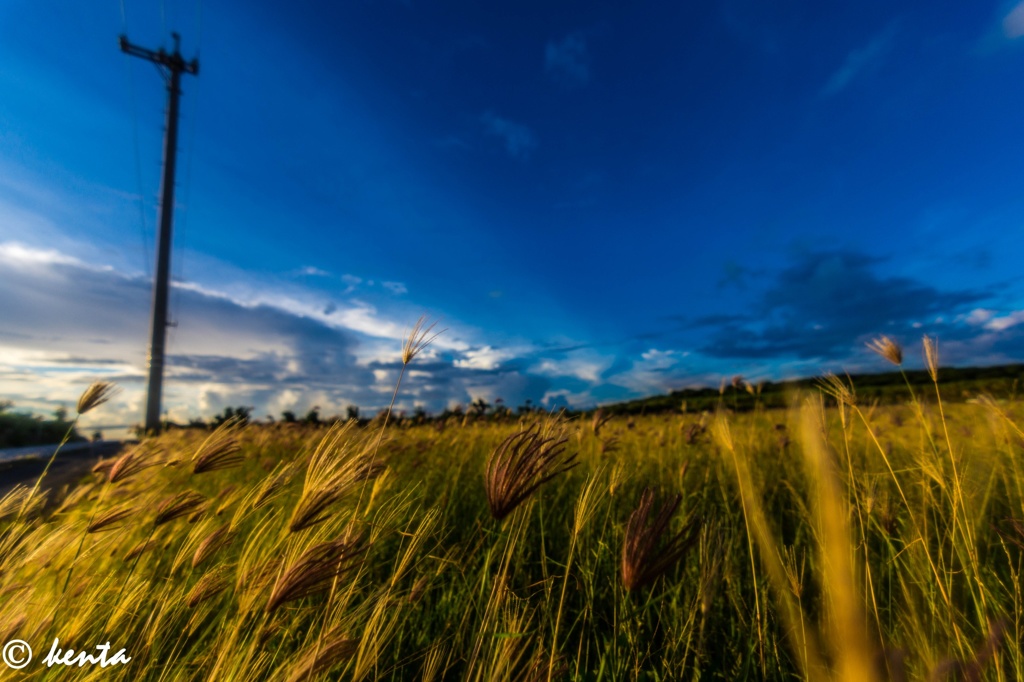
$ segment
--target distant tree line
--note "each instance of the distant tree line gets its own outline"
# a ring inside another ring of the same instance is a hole
[[[53,444],[61,441],[71,424],[67,410],[62,407],[55,410],[52,418],[47,419],[41,416],[13,411],[13,403],[8,400],[0,400],[0,449],[13,448]],[[72,433],[71,440],[81,441],[85,439],[76,431]]]

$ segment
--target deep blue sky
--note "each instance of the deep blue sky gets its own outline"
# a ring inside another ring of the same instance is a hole
[[[145,47],[171,46],[170,30],[182,33],[182,54],[202,61],[199,77],[185,76],[173,271],[176,279],[166,404],[172,416],[211,414],[230,404],[253,404],[258,414],[387,404],[403,332],[424,312],[448,327],[406,386],[401,406],[438,408],[478,397],[580,406],[716,381],[738,373],[753,380],[882,367],[863,344],[881,333],[905,342],[913,365],[922,333],[938,335],[944,363],[964,365],[1024,359],[1024,283],[1021,279],[1024,158],[1024,4],[982,1],[939,10],[933,3],[859,2],[844,8],[808,1],[773,7],[751,0],[704,3],[494,2],[216,3],[128,0],[91,3],[15,0],[0,9],[0,392],[22,406],[45,410],[73,399],[90,378],[112,377],[126,387],[114,412],[125,422],[140,418],[165,92],[154,66],[118,52],[118,33]]]

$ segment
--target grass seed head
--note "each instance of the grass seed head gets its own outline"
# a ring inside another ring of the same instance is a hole
[[[495,519],[502,520],[542,485],[556,476],[576,466],[577,453],[566,454],[564,448],[568,438],[544,437],[536,425],[510,435],[492,452],[487,462],[485,474],[485,489],[491,513]]]
[[[113,383],[102,381],[96,381],[91,384],[81,395],[78,401],[77,408],[77,414],[82,415],[99,406],[106,402],[118,392],[119,388]]]
[[[357,653],[360,641],[349,636],[340,627],[335,627],[318,641],[310,652],[301,658],[288,678],[288,682],[301,682],[312,679],[329,670],[342,661],[349,659]]]
[[[206,573],[191,589],[186,598],[186,604],[190,609],[222,592],[229,585],[230,567],[220,566]]]
[[[432,330],[436,325],[436,321],[423,328],[428,318],[424,315],[419,318],[410,332],[404,343],[402,351],[402,359],[403,365],[407,365],[425,348],[435,339],[446,330],[442,330],[431,335]]]
[[[225,524],[215,530],[200,542],[192,558],[192,567],[194,568],[221,549],[230,544],[238,534],[230,528],[230,524]]]
[[[129,479],[145,469],[161,463],[161,453],[144,445],[138,445],[119,457],[108,470],[108,480],[111,484]]]
[[[344,536],[337,539],[315,545],[305,551],[283,574],[276,582],[265,609],[266,614],[272,613],[284,604],[325,590],[333,579],[342,575],[356,567],[360,558],[366,547],[359,536]]]
[[[655,495],[651,488],[644,488],[637,508],[632,512],[627,523],[623,544],[621,570],[623,583],[626,589],[631,592],[653,582],[681,559],[699,539],[700,523],[695,519],[689,520],[679,532],[666,538],[671,520],[683,498],[678,493],[665,502],[651,520]]]
[[[206,501],[206,497],[196,491],[186,490],[166,498],[159,503],[154,521],[154,526],[159,526],[178,518],[192,514],[198,510]]]
[[[193,456],[193,473],[197,474],[212,471],[229,468],[240,464],[244,459],[240,452],[241,448],[236,436],[243,426],[242,422],[238,418],[228,420],[211,433],[209,437],[203,442]]]
[[[927,367],[931,378],[933,382],[938,382],[938,339],[924,335],[922,340],[923,344]]]
[[[106,530],[111,530],[119,526],[120,522],[135,513],[136,510],[134,506],[127,504],[112,508],[97,516],[88,524],[86,533],[97,533]]]
[[[883,335],[866,344],[868,348],[881,356],[896,366],[902,365],[903,357],[902,347],[890,337]]]

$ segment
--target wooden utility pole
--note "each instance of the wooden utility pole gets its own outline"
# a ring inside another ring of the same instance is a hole
[[[151,326],[151,337],[148,363],[149,369],[145,424],[146,431],[155,434],[160,432],[160,412],[166,336],[171,243],[175,180],[175,169],[181,73],[198,75],[199,67],[198,58],[186,63],[179,52],[180,36],[173,32],[174,50],[170,55],[162,48],[156,52],[131,44],[123,34],[119,40],[121,50],[127,54],[145,59],[156,64],[167,82],[168,95],[161,188],[160,219]]]

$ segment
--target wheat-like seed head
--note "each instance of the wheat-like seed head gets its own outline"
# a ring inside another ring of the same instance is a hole
[[[124,504],[119,506],[112,508],[94,518],[87,526],[87,533],[97,533],[106,530],[110,530],[118,526],[121,521],[135,513],[136,509],[132,504]]]
[[[577,453],[566,455],[563,446],[568,442],[567,438],[546,437],[535,425],[510,435],[494,450],[488,459],[485,474],[485,488],[491,513],[495,519],[502,520],[543,484],[558,475],[576,466]]]
[[[106,402],[120,390],[115,384],[103,381],[96,381],[91,384],[81,395],[78,401],[77,408],[77,414],[82,415]]]
[[[936,384],[938,381],[938,339],[924,335],[922,338],[927,367],[931,378]]]
[[[132,477],[145,469],[159,464],[162,460],[162,453],[145,445],[138,445],[119,457],[108,470],[108,481],[113,484]]]
[[[833,373],[827,372],[824,377],[817,382],[820,389],[828,395],[832,396],[839,404],[853,406],[856,404],[856,394],[852,382],[848,385]]]
[[[356,567],[359,559],[366,548],[360,536],[344,536],[337,539],[315,545],[304,552],[284,573],[276,582],[265,609],[266,614],[272,613],[284,604],[322,591],[327,589],[332,580]]]
[[[903,357],[902,347],[890,337],[883,335],[866,344],[868,348],[881,356],[896,366],[902,365]]]
[[[698,519],[690,519],[679,532],[662,541],[668,530],[672,518],[679,506],[683,496],[677,494],[667,500],[651,521],[651,516],[654,506],[654,492],[649,488],[644,488],[638,506],[630,515],[623,540],[621,570],[623,584],[627,591],[633,591],[653,582],[681,559],[698,540],[701,525]]]
[[[178,518],[189,515],[195,512],[206,502],[207,498],[196,491],[186,490],[166,498],[159,503],[154,521],[154,526],[159,526]]]
[[[240,452],[241,447],[236,437],[244,425],[240,419],[233,418],[226,421],[211,433],[195,453],[192,458],[193,464],[193,473],[197,474],[216,470],[229,468],[240,464],[244,459]]]
[[[222,565],[215,568],[203,575],[186,596],[186,604],[190,609],[215,596],[229,586],[232,567]]]
[[[349,659],[358,652],[360,640],[351,637],[341,626],[337,626],[318,639],[312,650],[301,658],[288,678],[288,682],[301,682],[318,677],[322,673],[326,672],[342,661]]]
[[[301,497],[295,507],[288,527],[293,533],[320,523],[330,517],[330,507],[340,500],[361,482],[377,478],[387,467],[382,462],[375,458],[372,451],[358,450],[359,444],[344,438],[351,430],[350,422],[342,426],[332,427],[320,442],[310,462]]]
[[[215,530],[200,542],[192,558],[192,567],[194,568],[218,551],[232,542],[238,533],[232,529],[230,524],[225,524]]]
[[[419,318],[408,335],[402,349],[402,359],[403,365],[408,365],[412,359],[431,343],[435,339],[446,330],[442,330],[432,335],[430,334],[437,323],[436,321],[424,328],[427,318],[425,315]]]

